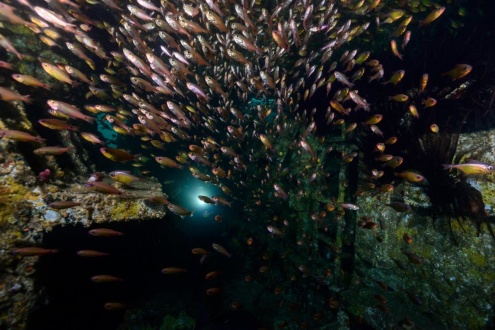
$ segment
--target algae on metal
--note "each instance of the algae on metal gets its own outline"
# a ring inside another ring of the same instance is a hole
[[[359,216],[366,216],[380,223],[380,228],[373,230],[357,228],[356,247],[357,262],[356,266],[361,272],[355,275],[354,285],[348,290],[352,293],[351,304],[361,311],[362,316],[375,328],[385,328],[384,318],[386,313],[378,309],[375,294],[383,295],[388,301],[388,305],[392,306],[385,319],[395,324],[407,316],[420,328],[433,327],[446,329],[459,328],[483,328],[493,315],[493,302],[495,271],[495,258],[494,241],[487,230],[483,230],[478,237],[475,222],[467,218],[450,219],[440,216],[432,216],[429,199],[419,186],[404,182],[396,186],[393,192],[381,194],[380,202],[370,194],[359,197],[358,202],[360,206]],[[410,212],[403,213],[397,212],[385,204],[397,199],[398,195],[413,207]],[[457,151],[473,150],[473,144],[482,144],[484,133],[477,133],[478,138],[462,138]],[[403,251],[411,251],[425,260],[423,264],[410,263]],[[487,186],[486,178],[473,178],[482,188]],[[413,244],[407,244],[402,237],[406,233],[413,237]],[[452,240],[449,231],[449,221],[451,221],[453,233],[457,243]],[[377,280],[386,283],[390,290],[385,290],[378,285]],[[493,202],[492,197],[484,193],[483,199]],[[405,270],[399,268],[394,259],[406,266]],[[414,297],[422,301],[419,306],[413,301]],[[465,146],[464,141],[472,141],[471,145]],[[382,237],[382,242],[377,241],[376,236]]]

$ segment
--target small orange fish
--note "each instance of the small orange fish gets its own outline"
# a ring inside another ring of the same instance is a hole
[[[372,132],[380,136],[383,136],[383,132],[381,131],[377,125],[370,125],[369,127]]]
[[[52,147],[45,147],[39,148],[33,151],[34,154],[39,155],[61,155],[68,152],[69,151],[75,149],[75,147],[59,147],[56,146]]]
[[[206,250],[202,248],[193,248],[191,252],[193,253],[191,254],[198,255],[206,255],[210,253]]]
[[[38,137],[31,135],[28,133],[20,131],[14,130],[4,130],[0,129],[0,137],[2,138],[24,142],[44,142],[46,139]]]
[[[467,64],[457,64],[454,68],[442,74],[442,76],[448,76],[454,81],[456,80],[464,77],[471,72],[472,68],[472,66]]]
[[[383,193],[389,192],[394,190],[394,186],[391,184],[384,184],[379,187],[378,188],[379,191]]]
[[[22,256],[39,256],[49,254],[53,254],[58,252],[58,250],[54,249],[49,249],[38,247],[23,247],[25,248],[20,248],[13,250],[13,254],[15,255]]]
[[[0,61],[0,68],[2,68],[10,70],[14,70],[14,66],[13,65],[9,63],[4,61]]]
[[[391,40],[390,42],[390,46],[392,51],[395,56],[402,60],[403,59],[403,55],[399,53],[397,46],[397,44],[395,40]]]
[[[427,85],[428,81],[428,74],[426,73],[422,75],[420,82],[420,87],[419,91],[421,92],[425,92],[424,91]]]
[[[53,119],[41,119],[37,121],[43,126],[54,130],[70,130],[77,131],[80,129],[76,126],[74,126],[70,124],[66,121],[65,120]]]
[[[382,85],[387,85],[385,84],[391,83],[395,85],[401,81],[405,75],[405,71],[403,70],[399,70],[395,72],[394,72],[390,79],[387,81],[382,83]]]
[[[387,145],[391,145],[396,143],[398,139],[396,138],[398,137],[391,137],[387,139],[384,143]]]
[[[377,124],[383,119],[383,115],[379,114],[375,114],[375,115],[370,116],[367,120],[363,122],[363,125],[372,125]]]
[[[187,269],[176,267],[168,267],[161,270],[162,274],[168,275],[184,273],[187,272]]]
[[[275,235],[284,236],[284,233],[278,228],[274,226],[267,226],[267,230],[272,234]]]
[[[261,273],[264,273],[268,272],[270,268],[269,267],[269,266],[264,265],[266,266],[262,266],[259,268],[259,272]]]
[[[429,128],[432,133],[438,133],[439,131],[439,126],[435,124],[431,124]]]
[[[386,148],[384,143],[377,143],[375,146],[375,150],[380,152],[384,152],[385,151],[385,147]]]
[[[125,281],[121,278],[111,275],[96,275],[91,277],[91,281],[92,281],[96,283],[118,282],[122,282]]]
[[[103,182],[93,181],[95,182],[89,182],[85,184],[86,187],[91,190],[98,192],[107,194],[120,195],[124,195],[124,193],[113,186],[105,183]]]
[[[404,233],[403,238],[404,241],[408,244],[412,244],[413,240],[413,237],[407,233]]]
[[[81,257],[97,257],[108,256],[111,254],[93,250],[81,250],[75,253]]]
[[[374,159],[381,162],[386,162],[391,160],[394,156],[389,154],[384,154],[376,158]]]
[[[345,132],[346,133],[352,132],[357,126],[357,122],[356,124],[355,122],[350,124],[346,127]]]
[[[133,155],[123,149],[119,149],[106,147],[101,147],[100,151],[104,156],[113,161],[120,162],[125,162],[131,160],[135,160],[141,155]]]
[[[392,168],[393,169],[401,165],[403,161],[403,158],[399,156],[395,156],[384,164],[386,165],[384,166],[388,166]]]
[[[414,117],[419,118],[419,114],[416,107],[414,107],[416,106],[412,104],[410,105],[409,106],[409,111]]]
[[[191,211],[181,206],[168,202],[166,205],[169,210],[173,213],[180,216],[181,217],[191,216],[193,215],[193,211]]]
[[[64,209],[71,208],[76,206],[80,206],[81,204],[77,202],[69,201],[61,201],[57,202],[54,202],[47,205],[49,208],[56,209]]]
[[[221,290],[222,289],[214,287],[216,288],[210,288],[205,291],[206,295],[210,296],[217,295],[222,292],[221,291]]]
[[[421,257],[412,252],[403,250],[402,251],[407,257],[410,262],[416,264],[422,264],[426,261]]]
[[[104,308],[107,310],[115,311],[122,310],[127,308],[127,305],[122,303],[116,302],[108,302],[104,304]]]
[[[221,254],[226,256],[230,258],[232,256],[225,248],[218,244],[214,243],[212,245],[213,249],[220,253]]]
[[[410,182],[416,183],[424,180],[424,177],[421,175],[417,173],[406,171],[404,172],[398,173],[394,173],[394,175],[402,178]]]
[[[212,280],[218,277],[219,275],[220,277],[220,272],[216,271],[212,271],[212,272],[207,273],[205,277],[207,281],[208,280]]]
[[[388,291],[389,289],[388,285],[385,282],[376,280],[374,281],[384,290]]]
[[[30,103],[33,101],[30,99],[30,95],[21,95],[8,88],[2,87],[0,87],[0,100],[7,101],[15,101],[20,100],[26,103]]]
[[[428,24],[429,24],[437,19],[442,15],[446,8],[442,6],[434,10],[430,13],[427,16],[420,24],[419,27],[422,27]]]
[[[235,301],[231,303],[231,307],[233,311],[234,309],[234,311],[239,310],[243,307],[242,303]]]
[[[122,236],[125,234],[123,233],[112,229],[104,228],[97,228],[89,231],[89,234],[93,236],[103,236],[107,237],[114,236]]]
[[[387,299],[382,295],[378,294],[376,294],[375,293],[374,298],[377,299],[380,303],[385,304],[387,303]]]
[[[350,110],[346,110],[340,103],[332,100],[331,102],[330,100],[330,106],[335,110],[340,113],[347,115],[349,114]]]
[[[268,149],[273,151],[273,146],[271,142],[267,136],[263,134],[260,134],[259,137],[261,141],[265,146]]]
[[[407,30],[404,34],[402,45],[401,46],[403,50],[407,45],[409,42],[411,38],[411,31]]]
[[[437,103],[437,101],[433,98],[429,97],[428,99],[422,101],[422,103],[424,106],[426,108],[435,106]]]
[[[392,96],[387,99],[392,100],[393,100],[397,102],[404,102],[408,100],[409,99],[408,95],[402,94],[398,94],[393,96]]]
[[[82,132],[81,135],[85,140],[94,144],[100,144],[105,145],[105,143],[100,140],[97,136],[91,133],[86,132]]]
[[[155,157],[155,160],[161,165],[173,168],[177,168],[182,169],[183,167],[184,166],[180,165],[173,160],[167,157]]]
[[[357,227],[358,226],[365,229],[374,229],[378,228],[379,225],[378,224],[371,221],[360,221],[357,223]]]
[[[383,176],[384,172],[385,171],[379,171],[375,169],[374,168],[371,172],[371,176],[375,179],[377,179]]]
[[[28,75],[18,74],[13,74],[12,77],[15,80],[25,85],[37,87],[41,87],[46,89],[49,90],[51,89],[51,86],[42,82],[36,78]]]

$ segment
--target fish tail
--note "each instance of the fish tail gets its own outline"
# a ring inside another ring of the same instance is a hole
[[[22,96],[22,101],[24,101],[26,103],[31,104],[32,102],[31,97],[30,99],[30,95],[26,95]]]
[[[454,169],[454,165],[450,164],[442,164],[443,169],[448,170],[452,169],[453,167]]]
[[[94,124],[95,120],[95,118],[88,116],[84,116],[84,119],[82,119],[91,124]]]

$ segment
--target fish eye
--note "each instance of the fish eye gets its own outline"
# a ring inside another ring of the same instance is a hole
[[[490,165],[491,166],[488,166],[489,171],[490,170],[493,170],[494,168],[494,167]]]

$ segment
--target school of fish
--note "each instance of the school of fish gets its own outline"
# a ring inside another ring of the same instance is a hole
[[[194,178],[218,186],[224,196],[197,196],[201,201],[222,207],[252,201],[252,205],[245,205],[246,214],[270,200],[286,205],[293,199],[304,198],[309,193],[287,184],[288,169],[283,161],[291,150],[306,169],[294,175],[297,182],[317,183],[325,170],[320,162],[328,151],[319,148],[325,138],[315,138],[317,116],[324,117],[324,123],[335,132],[349,135],[358,130],[379,136],[381,140],[376,146],[376,169],[370,169],[368,186],[356,194],[389,192],[395,188],[391,183],[378,186],[372,183],[389,170],[398,178],[414,183],[423,182],[423,176],[413,170],[401,169],[402,157],[386,153],[387,147],[398,141],[396,137],[386,135],[379,129],[383,116],[375,106],[366,100],[366,92],[357,88],[363,83],[399,87],[404,75],[418,75],[418,88],[387,96],[390,103],[403,103],[412,117],[416,118],[439,102],[428,92],[428,73],[405,72],[401,67],[385,68],[369,49],[359,49],[355,40],[369,40],[380,26],[389,29],[387,51],[400,61],[407,57],[407,45],[416,32],[439,20],[448,6],[434,5],[420,8],[411,2],[371,0],[341,1],[280,0],[269,3],[257,0],[210,0],[166,1],[132,0],[127,3],[111,0],[94,1],[49,0],[36,6],[27,0],[18,0],[8,3],[0,1],[0,22],[26,26],[48,47],[66,59],[65,63],[55,63],[36,54],[20,53],[8,38],[0,34],[0,45],[19,60],[30,59],[47,74],[36,77],[19,73],[13,60],[0,57],[0,71],[12,80],[0,88],[0,100],[39,104],[46,109],[38,124],[53,130],[69,131],[87,141],[87,148],[97,148],[102,155],[122,167],[108,174],[110,179],[129,186],[149,174],[142,153],[150,155],[157,164],[172,171],[189,171]],[[257,220],[270,240],[293,240],[294,247],[308,244],[304,233],[296,238],[288,234],[289,220],[276,222],[272,204],[269,220]],[[140,143],[143,152],[109,147],[95,125],[96,121],[103,122],[120,135],[133,138]],[[359,210],[359,206],[330,196],[311,216],[314,223],[321,224],[329,213],[335,212],[337,219],[346,212]],[[459,170],[466,174],[486,174],[494,171],[492,166],[472,161],[465,164],[446,164],[444,168]],[[16,141],[43,144],[45,138],[18,130],[1,129],[0,137]],[[163,196],[149,196],[151,202],[164,204],[170,212],[181,217],[192,216],[194,212]],[[443,77],[451,82],[460,81],[472,71],[471,65],[460,63],[444,72]],[[89,190],[120,196],[125,194],[110,183],[90,179],[85,185]],[[236,254],[213,242],[211,247],[193,249],[192,253],[205,259],[213,250],[229,259]],[[40,157],[76,151],[73,146],[43,146],[33,152]],[[46,100],[14,92],[19,84],[45,89]],[[75,95],[85,95],[87,104],[81,105],[81,99],[52,92],[57,84],[68,84]],[[57,253],[52,249],[26,247],[13,252],[18,255],[27,256]],[[94,236],[120,236],[125,234],[106,228],[97,228],[88,232]],[[173,265],[160,270],[163,274],[176,276],[187,273],[187,269]],[[327,99],[324,104],[312,109],[300,108],[317,95]],[[90,278],[95,282],[120,282],[124,280],[106,273]],[[82,257],[109,257],[105,252],[81,249],[77,254]],[[48,206],[55,209],[81,206],[77,201],[58,201]],[[358,224],[359,228],[374,229],[379,225],[364,216]],[[341,151],[341,162],[351,163],[359,153]],[[425,260],[409,251],[403,251],[411,263],[421,264]],[[411,209],[407,204],[396,202],[388,205],[400,213]],[[109,302],[103,307],[110,310],[125,309],[125,303]],[[304,265],[297,265],[302,278],[314,270]],[[206,289],[205,295],[218,295],[222,289],[215,287]],[[295,132],[291,145],[282,145],[289,132]],[[143,174],[136,177],[126,166],[130,163]],[[257,244],[257,238],[246,237],[248,248]],[[253,181],[259,182],[255,191],[245,191]],[[433,122],[429,128],[435,134],[441,129]],[[386,301],[378,294],[381,309],[386,309]],[[257,272],[268,273],[271,267],[264,265]],[[217,277],[218,272],[209,272],[205,279]],[[404,240],[410,244],[413,238],[404,233]],[[330,307],[339,305],[335,300],[329,299]],[[356,120],[364,114],[368,113],[365,120]],[[221,223],[222,217],[218,214],[214,219]]]

